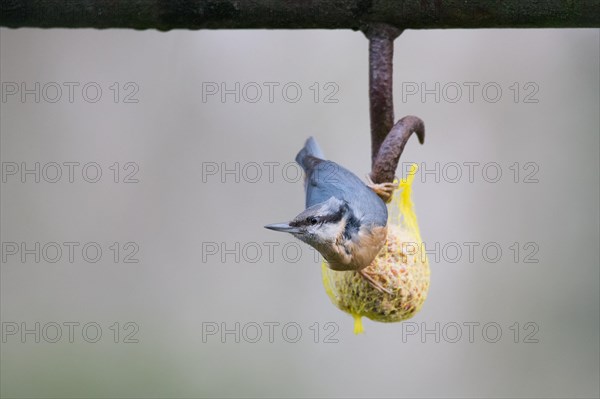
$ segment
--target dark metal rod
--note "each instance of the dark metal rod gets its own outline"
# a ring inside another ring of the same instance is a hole
[[[371,136],[371,152],[372,164],[373,166],[381,144],[384,140],[394,124],[393,85],[393,63],[394,41],[397,36],[401,34],[401,31],[393,27],[382,24],[374,24],[365,28],[364,32],[369,40],[369,90],[370,112]]]
[[[300,1],[294,0],[50,0],[0,0],[0,26],[15,28],[20,27],[63,28],[122,28],[167,30],[174,29],[349,29],[358,30],[371,23],[384,23],[399,29],[488,28],[535,28],[600,27],[600,2],[596,0],[551,0],[541,1],[505,0],[329,0]]]
[[[400,157],[408,140],[414,132],[418,136],[419,142],[423,145],[425,133],[423,120],[415,116],[406,116],[394,125],[393,86],[393,63],[394,39],[402,33],[399,29],[385,24],[372,24],[362,29],[369,40],[369,100],[370,106],[372,171],[369,177],[372,183],[383,186],[377,187],[373,186],[378,194],[386,202],[390,200],[393,189],[389,184],[394,181],[395,173]]]

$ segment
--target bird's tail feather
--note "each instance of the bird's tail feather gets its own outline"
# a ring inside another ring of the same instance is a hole
[[[324,156],[318,144],[315,139],[311,136],[306,140],[304,147],[300,150],[295,159],[298,164],[306,171],[309,167],[310,163],[308,161],[309,156],[321,159],[324,159]]]

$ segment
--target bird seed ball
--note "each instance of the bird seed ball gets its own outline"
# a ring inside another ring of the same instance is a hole
[[[382,322],[396,322],[408,319],[418,312],[426,299],[429,287],[430,275],[428,261],[421,242],[417,240],[414,234],[398,225],[388,225],[388,235],[386,243],[376,258],[365,270],[374,280],[391,293],[387,293],[376,288],[363,277],[355,271],[334,271],[323,265],[322,270],[323,281],[327,294],[335,305],[340,309],[354,316],[357,321],[355,332],[363,332],[359,317],[366,317],[372,320]]]

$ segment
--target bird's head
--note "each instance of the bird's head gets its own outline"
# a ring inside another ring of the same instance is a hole
[[[307,208],[288,223],[271,224],[264,227],[272,230],[290,233],[302,241],[310,245],[320,252],[333,270],[359,270],[369,265],[385,241],[385,226],[382,233],[373,232],[378,236],[374,238],[369,226],[363,226],[359,218],[354,214],[346,201],[331,197],[326,201]]]
[[[344,201],[331,197],[330,199],[322,203],[317,204],[306,209],[289,222],[285,223],[272,224],[264,227],[272,230],[290,233],[304,242],[318,249],[321,247],[330,245],[340,238],[346,229],[348,223],[353,216],[348,204]]]

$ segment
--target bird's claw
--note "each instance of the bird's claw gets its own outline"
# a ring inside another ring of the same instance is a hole
[[[390,290],[384,287],[363,269],[357,272],[369,283],[376,289],[381,292],[389,294],[393,294],[394,293]]]
[[[395,183],[386,182],[382,183],[374,183],[370,175],[366,175],[366,179],[368,183],[367,186],[373,190],[385,203],[390,203],[394,190],[398,188],[399,184]]]

